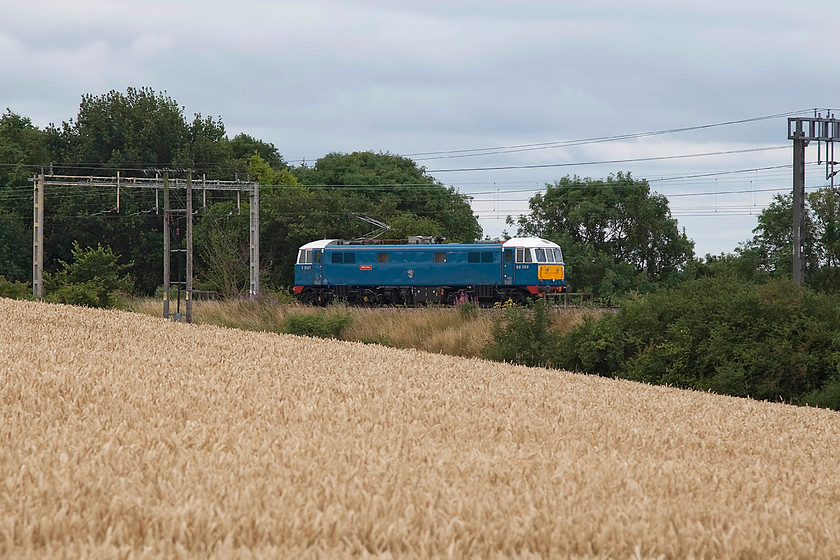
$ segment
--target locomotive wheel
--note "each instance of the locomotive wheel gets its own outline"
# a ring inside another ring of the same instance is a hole
[[[510,298],[517,306],[521,306],[526,304],[528,300],[528,294],[523,290],[517,290],[512,293]]]
[[[361,299],[362,305],[367,306],[371,306],[377,304],[377,300],[376,293],[372,290],[366,289],[361,292]]]

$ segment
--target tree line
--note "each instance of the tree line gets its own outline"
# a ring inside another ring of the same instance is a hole
[[[30,178],[41,170],[66,175],[146,176],[160,169],[191,170],[194,178],[255,180],[261,184],[261,285],[275,291],[291,286],[296,249],[305,242],[324,237],[351,238],[363,235],[370,226],[354,217],[363,213],[391,225],[389,236],[432,235],[456,242],[473,242],[483,234],[470,206],[468,197],[441,183],[410,159],[389,153],[329,153],[310,165],[289,166],[274,145],[240,132],[230,138],[221,119],[196,114],[189,120],[176,100],[147,88],[128,88],[125,93],[113,91],[100,95],[83,94],[76,118],[39,129],[27,118],[7,110],[0,117],[0,276],[11,282],[28,282],[31,278],[32,199]],[[601,179],[567,176],[547,185],[545,191],[530,198],[530,213],[508,221],[515,234],[539,236],[559,243],[567,260],[567,278],[575,290],[591,293],[603,303],[615,302],[626,295],[651,292],[689,279],[727,273],[751,283],[790,277],[792,201],[790,195],[779,195],[759,216],[754,235],[727,254],[695,257],[693,243],[671,215],[667,199],[626,171]],[[133,281],[133,292],[151,295],[162,281],[162,215],[154,194],[141,189],[122,189],[118,212],[114,192],[57,187],[46,193],[44,262],[46,272],[55,273],[73,259],[74,243],[82,247],[108,246]],[[227,194],[214,192],[195,200],[196,287],[236,296],[248,287],[248,206]],[[832,292],[840,285],[840,197],[829,189],[808,193],[804,247],[806,283],[815,290]],[[174,224],[175,243],[183,243],[184,224]]]

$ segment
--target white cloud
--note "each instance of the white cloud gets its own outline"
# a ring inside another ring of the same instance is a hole
[[[172,50],[173,44],[173,40],[171,37],[159,35],[142,35],[131,42],[129,50],[132,56],[142,60],[159,58]]]

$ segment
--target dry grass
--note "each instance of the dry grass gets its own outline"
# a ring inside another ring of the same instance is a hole
[[[175,557],[340,557],[835,558],[840,544],[840,416],[836,412],[752,401],[567,373],[357,344],[171,323],[141,315],[0,299],[0,557],[170,558]]]
[[[299,304],[275,304],[269,300],[242,300],[194,301],[194,323],[215,325],[254,331],[279,332],[285,318],[292,314],[321,313],[329,314],[346,312],[351,314],[353,321],[342,337],[343,341],[370,342],[401,348],[412,348],[434,353],[465,357],[479,357],[483,348],[492,342],[491,327],[502,311],[489,313],[485,310],[472,314],[465,314],[453,307],[408,308],[390,307],[371,308],[332,306],[323,309]],[[552,309],[553,327],[561,333],[580,323],[587,317],[596,317],[604,311],[592,308],[569,308],[557,307]],[[131,309],[136,312],[157,317],[162,316],[162,304],[159,300],[141,299],[132,303]],[[182,313],[186,309],[182,303]]]

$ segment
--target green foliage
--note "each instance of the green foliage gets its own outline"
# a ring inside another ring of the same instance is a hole
[[[128,88],[125,93],[114,91],[101,95],[83,95],[76,118],[57,127],[50,125],[45,132],[56,174],[113,175],[115,169],[122,169],[121,175],[144,174],[142,170],[151,167],[188,167],[209,135],[217,139],[221,124],[196,117],[199,122],[187,123],[181,106],[168,96],[148,88]],[[116,191],[101,189],[86,189],[58,194],[48,188],[45,195],[44,256],[45,271],[55,271],[73,256],[73,240],[84,246],[93,246],[106,240],[117,254],[122,255],[140,291],[151,294],[162,278],[162,218],[152,210],[156,207],[155,193],[145,189],[121,189],[118,211]],[[201,162],[214,162],[209,154],[203,153]],[[84,162],[84,167],[75,167],[74,162]]]
[[[6,212],[0,207],[0,276],[4,276],[12,281],[23,281],[32,277],[32,266],[33,250],[31,242],[32,238],[32,218],[25,219]],[[30,207],[29,213],[33,212]]]
[[[259,297],[260,299],[270,303],[271,305],[286,304],[291,304],[298,301],[294,293],[289,289],[284,288],[278,289],[269,289],[271,288],[262,290],[262,293]]]
[[[745,250],[742,246],[733,253],[714,255],[707,254],[704,259],[694,259],[687,268],[687,277],[697,279],[705,277],[726,277],[746,283],[758,284],[767,282],[771,277],[766,271],[762,270],[758,263],[757,254],[753,251]]]
[[[372,338],[362,338],[361,342],[365,344],[374,344],[382,346],[391,347],[396,347],[391,338],[381,333]]]
[[[39,166],[47,164],[50,160],[44,133],[32,125],[31,120],[13,113],[7,109],[0,117],[0,274],[13,282],[25,281],[32,276],[32,245],[23,240],[32,239],[32,186],[28,179],[39,170]]]
[[[217,121],[196,113],[192,122],[186,128],[185,140],[180,150],[175,153],[173,163],[176,168],[191,169],[195,178],[210,174],[210,177],[232,179],[234,175],[234,169],[233,150],[227,138],[224,125],[220,119]]]
[[[63,122],[61,129],[51,126],[47,131],[51,138],[57,161],[79,162],[113,168],[125,167],[170,166],[176,160],[177,154],[187,146],[187,129],[182,108],[173,100],[164,94],[157,94],[150,88],[128,88],[125,94],[113,90],[101,96],[83,95],[76,121]]]
[[[648,382],[717,392],[737,396],[802,403],[811,398],[813,404],[833,399],[832,380],[840,369],[840,299],[796,286],[787,281],[771,281],[762,285],[747,284],[731,275],[689,281],[675,289],[663,290],[625,302],[619,313],[586,323],[570,331],[560,342],[559,367]]]
[[[247,293],[249,289],[250,275],[249,205],[244,203],[238,210],[234,200],[210,205],[195,226],[194,235],[194,247],[197,257],[195,264],[196,286],[200,289],[213,291],[224,297],[237,297]]]
[[[273,144],[264,142],[254,138],[244,133],[240,133],[230,140],[230,144],[234,158],[238,160],[247,160],[255,154],[259,156],[261,160],[267,163],[270,168],[275,169],[284,169],[287,167],[285,162]],[[254,178],[264,184],[273,184]]]
[[[313,167],[299,167],[293,171],[303,185],[312,191],[329,189],[334,200],[351,194],[356,203],[357,212],[367,213],[387,223],[396,220],[395,233],[401,235],[441,235],[453,242],[471,242],[481,237],[481,229],[473,213],[467,196],[459,194],[455,189],[446,187],[429,175],[411,159],[386,153],[355,152],[350,154],[332,153],[320,158]],[[401,217],[408,213],[411,217]]]
[[[485,350],[482,356],[487,359],[533,366],[553,367],[557,365],[557,346],[560,336],[551,329],[549,307],[541,299],[527,308],[511,305],[504,307],[503,318],[495,321],[492,328],[493,342]]]
[[[563,249],[567,267],[567,280],[579,291],[593,292],[596,297],[609,298],[632,291],[648,291],[656,287],[674,285],[680,278],[680,271],[693,259],[693,243],[678,229],[676,220],[671,217],[667,199],[662,195],[651,192],[647,181],[633,179],[630,174],[619,173],[604,180],[568,176],[547,186],[545,193],[538,193],[529,202],[531,214],[520,218],[517,223],[519,235],[535,235],[557,242]]]
[[[31,120],[16,114],[7,109],[0,117],[0,192],[10,191],[18,187],[27,187],[27,192],[32,192],[27,180],[37,171],[39,166],[47,165],[50,160],[46,137],[43,131],[32,125]],[[31,208],[31,199],[15,197],[3,202],[9,208]]]
[[[802,252],[806,284],[814,289],[826,292],[840,292],[840,204],[840,194],[828,188],[823,188],[806,194],[807,203],[803,226],[803,248]],[[758,216],[758,225],[753,231],[754,237],[737,249],[739,256],[748,263],[747,267],[757,271],[757,276],[768,278],[790,278],[792,274],[792,195],[776,195],[773,202]]]
[[[262,186],[268,186],[274,189],[281,187],[281,191],[285,192],[291,189],[297,190],[299,192],[306,192],[299,185],[297,178],[283,165],[282,167],[276,167],[271,164],[255,151],[247,158],[248,168],[248,172],[252,180],[259,182]],[[279,157],[271,159],[279,159]]]
[[[456,306],[460,316],[465,320],[469,320],[479,316],[480,312],[479,305],[473,302],[468,301]]]
[[[121,275],[126,266],[118,264],[118,258],[109,247],[82,248],[74,241],[73,248],[73,262],[69,264],[62,261],[62,270],[54,274],[45,274],[46,301],[103,308],[120,307],[125,297],[132,287],[131,278]]]
[[[0,297],[15,299],[31,299],[32,295],[32,289],[29,284],[17,281],[10,281],[0,274]]]
[[[476,300],[471,300],[467,295],[467,294],[463,292],[457,296],[454,301],[454,305],[463,320],[469,320],[478,316],[480,312],[480,308]]]
[[[117,168],[124,178],[135,174],[146,176],[151,168],[191,169],[196,187],[204,175],[209,179],[233,179],[238,172],[244,179],[248,171],[247,158],[258,150],[273,161],[283,162],[273,146],[243,136],[235,143],[227,138],[222,120],[195,114],[190,121],[185,117],[183,108],[167,95],[148,88],[128,88],[125,92],[111,91],[102,95],[84,95],[76,118],[58,127],[51,125],[43,134],[48,152],[47,161],[56,162],[55,173],[74,175],[112,175]],[[60,261],[72,259],[72,241],[76,240],[83,246],[93,246],[106,240],[114,250],[124,258],[140,292],[151,295],[161,280],[163,244],[161,206],[153,190],[125,188],[121,190],[117,209],[117,192],[109,190],[62,191],[58,197],[48,188],[46,193],[44,262],[46,271],[56,271]],[[230,193],[209,192],[205,194],[209,205],[231,198]],[[183,240],[184,220],[180,216],[173,228]],[[196,188],[194,207],[203,207],[202,193]],[[183,193],[174,193],[175,204],[183,205]],[[250,149],[238,160],[234,148],[242,151],[246,146]],[[84,162],[84,167],[77,167],[71,162]],[[31,207],[28,211],[31,224]]]
[[[421,217],[409,212],[408,211],[388,219],[388,224],[392,229],[386,236],[396,239],[406,239],[412,236],[419,235],[437,237],[446,237],[443,225],[438,221],[429,217]]]
[[[285,318],[281,327],[280,332],[287,334],[325,338],[340,338],[345,329],[352,323],[352,317],[350,313],[346,311],[337,311],[332,313],[328,313],[322,312],[310,314],[300,314],[290,315]]]
[[[792,231],[791,227],[792,213],[792,195],[776,195],[772,203],[758,215],[758,226],[753,231],[754,235],[753,239],[743,244],[737,251],[739,255],[750,261],[753,268],[769,278],[791,278],[792,248]],[[810,215],[806,215],[806,222],[803,229],[806,234],[803,240],[803,255],[813,255],[814,238],[807,232],[813,232]],[[813,263],[806,263],[806,269],[812,268]]]
[[[601,320],[586,319],[582,325],[573,329],[559,340],[557,354],[557,360],[561,367],[574,371],[580,371],[605,376],[612,376],[618,371],[623,362],[623,353],[624,339],[615,315],[604,316]]]
[[[801,400],[802,403],[807,405],[840,410],[840,371],[833,377],[824,385],[820,388],[813,391],[804,396]]]

